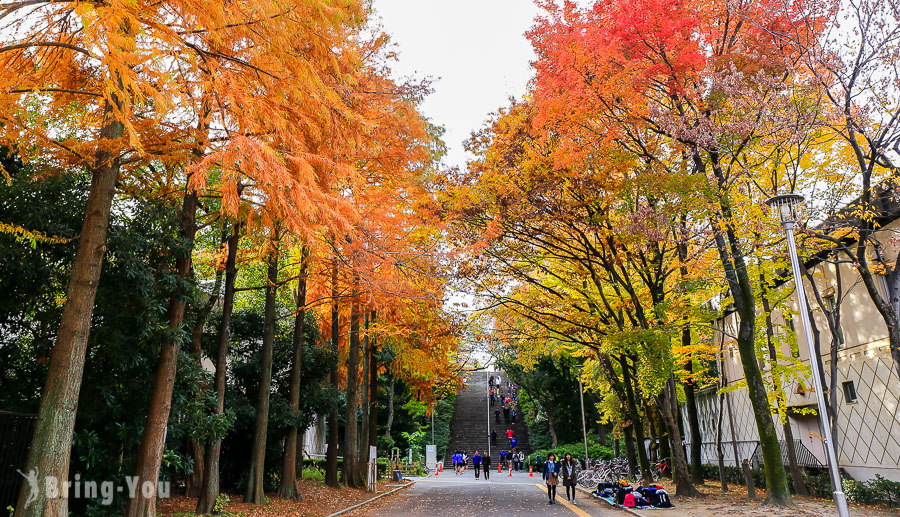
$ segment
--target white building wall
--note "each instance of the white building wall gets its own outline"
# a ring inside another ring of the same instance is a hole
[[[844,290],[841,306],[845,345],[838,351],[838,449],[840,466],[855,479],[872,479],[876,474],[900,482],[900,381],[888,348],[886,327],[857,274],[846,265],[841,265]],[[758,442],[758,434],[746,388],[739,388],[725,394],[731,405],[734,434],[729,419],[727,401],[723,406],[723,425],[722,446],[726,465],[735,465],[732,439],[737,442],[739,459],[750,458]],[[718,463],[715,445],[719,398],[714,388],[700,393],[698,400],[702,440],[702,461],[712,464]],[[737,315],[731,314],[720,320],[716,344],[723,344],[723,357],[719,364],[724,371],[730,387],[744,379],[739,352],[732,336],[736,335]],[[792,414],[789,418],[793,435],[824,465],[826,458],[817,416]],[[831,335],[806,280],[809,299],[819,331],[826,379],[830,380],[830,357]],[[790,407],[815,407],[815,392],[798,390],[797,380],[784,385]],[[814,276],[821,292],[825,296],[833,289],[835,273],[833,264],[822,264],[814,269]],[[809,357],[799,317],[794,317],[797,331],[799,359],[808,365]],[[857,402],[847,401],[841,384],[851,380],[856,388]],[[779,439],[784,440],[782,426],[777,416],[773,416]],[[773,313],[776,327],[787,327],[784,317]],[[685,416],[685,438],[689,448],[693,442]],[[807,388],[813,387],[808,377],[803,381]],[[790,350],[782,349],[782,355],[791,356]],[[793,310],[798,310],[794,297]]]

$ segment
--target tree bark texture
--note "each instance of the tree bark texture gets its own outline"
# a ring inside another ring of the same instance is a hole
[[[676,495],[684,497],[697,497],[701,495],[692,482],[683,448],[679,445],[682,441],[679,427],[677,422],[678,414],[677,388],[675,382],[674,373],[670,375],[658,399],[658,404],[668,434],[672,439],[673,444],[670,465],[672,470],[673,480],[676,486]]]
[[[222,280],[222,271],[218,270],[215,275],[215,283],[209,299],[198,309],[197,318],[192,328],[190,344],[191,353],[195,355],[201,367],[203,367],[202,360],[203,355],[202,344],[203,331],[209,315],[219,298]],[[199,499],[203,490],[203,486],[206,450],[205,445],[196,439],[192,439],[190,443],[193,460],[193,467],[186,483],[186,496]],[[227,245],[228,237],[223,228],[222,243]],[[198,397],[204,396],[201,392]],[[204,385],[204,391],[208,387]]]
[[[296,296],[296,312],[293,333],[293,352],[289,383],[289,401],[292,415],[295,419],[299,410],[301,385],[302,357],[305,330],[304,325],[305,316],[307,272],[306,251],[302,255],[303,262],[299,275]],[[277,494],[279,497],[298,500],[302,500],[297,483],[298,459],[298,442],[300,430],[292,426],[286,434],[280,482]],[[302,473],[302,452],[301,450],[299,468]]]
[[[358,441],[358,465],[362,466],[366,464],[368,455],[369,429],[369,402],[370,380],[369,371],[371,359],[371,351],[368,333],[369,323],[369,315],[367,310],[363,315],[362,354],[362,382],[360,391],[361,395],[360,410],[361,432]]]
[[[169,338],[162,343],[154,377],[148,413],[143,432],[135,474],[140,487],[147,481],[155,486],[151,497],[145,497],[143,490],[137,490],[135,496],[130,501],[126,513],[126,517],[147,517],[156,515],[156,504],[157,486],[165,444],[168,421],[171,409],[178,357],[181,343],[179,338]],[[181,215],[182,237],[185,242],[185,248],[176,260],[176,274],[186,281],[190,277],[194,240],[196,233],[196,212],[198,205],[198,195],[196,191],[187,191],[184,196]],[[177,293],[170,298],[167,313],[168,325],[172,336],[180,334],[185,308],[185,298],[182,293]]]
[[[369,410],[368,414],[369,420],[368,444],[370,448],[377,445],[378,385],[378,368],[377,345],[374,333],[370,337],[370,365],[369,370],[370,378],[369,382],[370,388]],[[372,311],[370,315],[370,325],[374,326],[376,318],[376,312]]]
[[[715,241],[732,295],[739,322],[738,329],[737,342],[754,419],[757,428],[763,459],[767,490],[767,503],[778,505],[790,505],[792,500],[788,485],[786,473],[782,462],[781,449],[769,408],[768,397],[756,356],[755,329],[756,310],[755,297],[741,246],[730,222],[732,218],[727,198],[723,195],[719,197],[723,221],[713,221],[714,225],[724,221],[728,238],[727,245],[722,232],[715,233]]]
[[[360,311],[357,299],[358,293],[355,285],[352,294],[347,373],[345,424],[343,466],[345,483],[351,487],[362,487],[365,483],[357,460],[358,438],[358,421],[359,399],[358,395],[360,346]]]
[[[225,269],[225,280],[222,315],[219,324],[214,386],[216,397],[216,415],[221,416],[224,412],[224,406],[227,377],[227,363],[228,347],[230,340],[230,322],[233,311],[235,295],[235,284],[237,272],[236,257],[240,239],[241,231],[240,225],[236,223],[232,226],[232,231],[227,244],[228,248]],[[222,440],[220,438],[213,441],[206,450],[202,488],[198,501],[196,513],[201,514],[209,514],[213,511],[215,502],[219,494],[219,466]]]
[[[336,395],[328,417],[328,432],[326,458],[326,472],[325,481],[327,486],[338,487],[338,467],[337,463],[338,443],[338,414],[337,397]],[[332,262],[332,286],[331,331],[332,363],[330,375],[330,380],[335,396],[338,392],[338,378],[339,324],[339,318],[337,264],[337,259]]]
[[[40,479],[50,475],[59,480],[68,480],[72,440],[94,304],[105,253],[110,211],[120,167],[119,159],[103,149],[97,152],[75,260],[73,264],[56,342],[50,353],[50,361],[25,470],[26,474],[34,473]],[[26,506],[30,493],[29,483],[23,483],[18,495],[15,515],[26,517],[63,517],[68,515],[67,498],[49,498],[45,490],[39,490],[35,500]],[[112,107],[107,105],[105,109],[106,120],[100,134],[101,139],[112,140],[120,138],[124,132],[122,123],[112,118]]]
[[[273,344],[275,329],[275,307],[278,276],[278,236],[276,231],[271,243],[273,248],[268,255],[267,285],[266,287],[263,343],[260,363],[261,373],[256,412],[254,439],[251,451],[251,458],[247,484],[244,501],[258,505],[265,503],[264,482],[264,467],[269,415],[270,396],[272,376]]]

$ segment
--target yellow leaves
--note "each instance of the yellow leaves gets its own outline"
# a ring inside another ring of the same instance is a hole
[[[10,235],[20,241],[29,241],[33,247],[38,243],[47,244],[62,244],[70,242],[73,239],[49,235],[43,232],[28,230],[20,226],[0,222],[0,233]]]

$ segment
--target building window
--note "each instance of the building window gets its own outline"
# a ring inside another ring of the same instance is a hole
[[[845,381],[842,383],[845,399],[846,403],[853,403],[857,402],[857,395],[853,381]]]

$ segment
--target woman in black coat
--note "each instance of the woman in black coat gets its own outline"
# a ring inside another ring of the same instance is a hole
[[[553,453],[548,453],[548,458],[544,464],[542,476],[547,486],[549,502],[548,504],[555,504],[556,488],[559,483],[560,464]]]
[[[575,504],[575,495],[577,483],[577,471],[576,460],[573,459],[571,454],[567,453],[566,454],[560,466],[560,475],[563,480],[563,485],[565,486],[566,490],[567,499],[570,504]]]

